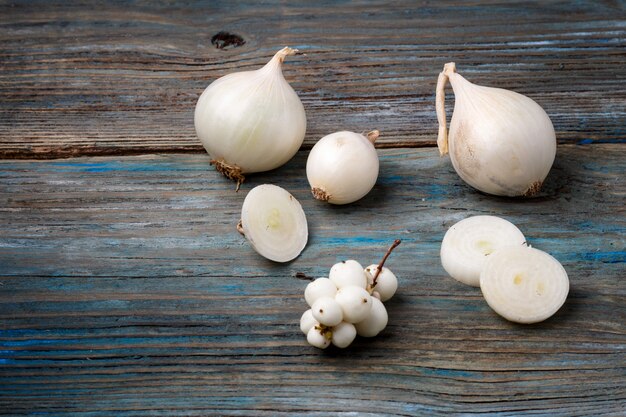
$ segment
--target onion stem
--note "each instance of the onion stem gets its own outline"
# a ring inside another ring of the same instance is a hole
[[[305,55],[297,49],[296,49],[288,47],[284,47],[284,48],[275,53],[275,54],[272,58],[268,63],[267,65],[277,63],[280,64],[278,65],[282,64],[287,56],[298,55]]]
[[[455,63],[446,63],[443,70],[439,75],[436,90],[436,111],[438,119],[439,129],[437,143],[441,156],[448,154],[448,132],[446,123],[445,102],[445,88],[448,82],[450,74],[456,72]]]
[[[370,142],[374,145],[376,140],[377,140],[380,135],[380,133],[378,130],[374,130],[370,132],[366,134],[366,136]]]

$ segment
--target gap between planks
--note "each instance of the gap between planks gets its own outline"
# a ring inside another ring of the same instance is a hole
[[[43,160],[66,159],[82,157],[102,157],[135,156],[155,154],[203,154],[206,152],[202,145],[193,145],[173,147],[168,145],[163,147],[148,147],[144,148],[136,147],[129,148],[114,146],[110,147],[96,146],[88,146],[54,147],[54,149],[42,147],[35,150],[26,152],[21,150],[0,150],[0,160]],[[436,147],[436,141],[427,141],[415,143],[399,142],[388,142],[376,144],[376,149],[412,149]],[[313,144],[305,142],[298,152],[310,150]]]

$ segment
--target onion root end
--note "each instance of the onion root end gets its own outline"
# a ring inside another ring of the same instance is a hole
[[[210,161],[210,164],[215,166],[216,170],[227,178],[237,182],[236,188],[236,192],[239,191],[240,185],[245,181],[245,177],[241,168],[236,165],[230,164],[223,160],[218,160],[214,159]]]
[[[311,191],[315,199],[327,202],[330,198],[330,196],[323,188],[319,187],[313,187],[312,186]]]
[[[539,193],[540,190],[542,186],[542,181],[534,181],[528,188],[524,193],[523,196],[526,197],[530,197],[534,196]]]

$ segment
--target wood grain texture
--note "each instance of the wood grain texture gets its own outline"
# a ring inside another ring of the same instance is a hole
[[[302,98],[309,120],[305,149],[325,134],[338,130],[381,130],[380,147],[434,145],[437,129],[434,102],[435,82],[444,62],[456,61],[460,72],[473,82],[511,89],[530,96],[543,106],[552,119],[560,142],[624,141],[626,86],[626,13],[623,1],[526,2],[405,1],[367,2],[320,1],[314,7],[305,2],[235,2],[226,1],[169,3],[17,1],[0,3],[0,158],[51,158],[64,156],[203,151],[193,129],[193,110],[198,96],[212,80],[234,71],[258,68],[278,49],[287,44],[308,53],[306,57],[294,57],[284,66],[285,75]],[[239,34],[246,43],[237,48],[217,50],[209,40],[221,30]]]
[[[275,172],[250,177],[239,193],[208,165],[208,155],[155,155],[44,161],[0,161],[0,414],[21,415],[40,413],[77,416],[228,415],[434,415],[495,413],[499,415],[618,416],[626,412],[626,328],[625,234],[626,156],[622,145],[560,146],[555,166],[540,197],[527,200],[503,199],[480,194],[461,183],[447,158],[439,158],[436,149],[382,150],[380,179],[372,193],[354,206],[333,207],[311,199],[304,176],[305,152]],[[518,224],[533,246],[548,251],[563,263],[572,283],[566,305],[550,320],[530,327],[508,323],[491,311],[476,288],[467,287],[446,276],[439,263],[439,244],[448,225],[474,214],[498,214]],[[375,340],[358,339],[350,349],[321,351],[308,346],[297,325],[305,306],[302,294],[307,281],[295,278],[296,271],[322,277],[337,260],[353,258],[367,264],[376,262],[394,238],[404,239],[387,263],[401,280],[398,295],[387,304],[391,323]],[[300,200],[309,219],[310,241],[302,255],[291,264],[277,265],[258,257],[235,229],[243,199],[251,186],[268,182],[282,185]]]

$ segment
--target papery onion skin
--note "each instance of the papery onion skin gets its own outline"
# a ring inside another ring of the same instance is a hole
[[[449,151],[452,164],[459,176],[472,187],[489,194],[504,196],[531,196],[538,193],[553,164],[556,153],[556,137],[553,126],[547,114],[538,104],[528,97],[508,90],[479,86],[471,83],[457,73],[454,63],[448,63],[441,74],[437,91],[437,109],[440,125],[438,144],[442,156]],[[451,119],[449,133],[445,127],[445,113],[443,103],[443,87],[448,78],[453,88],[455,96],[454,112]]]
[[[306,117],[304,108],[298,96],[284,78],[281,69],[281,65],[287,55],[297,54],[297,50],[286,47],[280,51],[263,67],[257,70],[232,73],[216,80],[207,87],[199,98],[195,110],[194,121],[197,134],[206,150],[211,156],[219,171],[230,178],[242,182],[242,174],[267,171],[281,166],[294,156],[303,142],[306,129]]]

